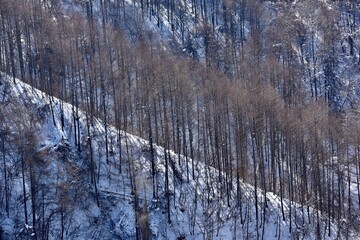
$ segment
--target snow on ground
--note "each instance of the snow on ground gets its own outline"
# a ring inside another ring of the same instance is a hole
[[[43,171],[47,173],[40,182],[49,188],[44,197],[46,204],[45,217],[49,224],[49,239],[58,239],[62,228],[66,239],[135,239],[135,198],[129,176],[134,175],[138,196],[139,206],[144,209],[146,203],[149,213],[149,222],[152,239],[253,239],[257,237],[265,239],[287,239],[292,238],[315,239],[316,227],[312,220],[317,212],[313,209],[301,206],[286,199],[283,200],[284,216],[282,215],[280,197],[270,192],[257,191],[249,184],[241,183],[242,198],[239,205],[236,199],[237,194],[236,184],[232,182],[231,198],[228,205],[223,186],[218,180],[219,172],[199,162],[194,162],[195,176],[193,180],[191,159],[180,156],[159,146],[155,146],[156,179],[157,198],[153,200],[150,154],[148,141],[122,131],[119,138],[118,130],[113,127],[108,128],[109,149],[112,149],[107,160],[105,152],[105,125],[99,120],[90,118],[83,112],[79,110],[80,152],[73,136],[75,132],[73,115],[75,107],[47,95],[18,80],[14,81],[2,73],[0,90],[2,102],[7,99],[15,105],[23,105],[31,113],[41,117],[41,121],[35,124],[38,137],[37,152],[42,154],[44,161]],[[4,209],[0,209],[0,224],[9,239],[18,238],[32,232],[30,223],[27,229],[22,218],[23,214],[21,174],[14,175],[10,215],[7,217]],[[331,223],[329,232],[325,216],[321,216],[321,235],[323,239],[335,239],[338,235],[336,224]],[[165,188],[165,175],[166,170],[165,153],[168,157],[169,193]],[[93,175],[90,172],[92,164],[90,159],[89,140],[91,140],[94,169]],[[255,195],[258,199],[258,220],[256,220]],[[88,133],[86,122],[93,122]],[[290,225],[289,216],[291,212],[292,232],[289,232]],[[27,181],[26,190],[30,196],[30,187]],[[59,209],[65,214],[62,219]],[[63,112],[64,129],[61,118]],[[96,189],[93,180],[95,174]],[[170,202],[166,202],[168,193]],[[191,174],[188,180],[187,171]]]

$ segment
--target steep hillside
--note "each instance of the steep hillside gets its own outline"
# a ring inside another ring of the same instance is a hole
[[[100,24],[112,26],[116,29],[121,29],[133,43],[146,39],[151,42],[160,42],[163,47],[176,54],[190,57],[209,67],[219,69],[232,79],[239,78],[247,68],[247,63],[252,68],[261,65],[272,65],[274,61],[282,62],[283,71],[288,72],[286,78],[291,78],[292,84],[278,82],[273,84],[287,101],[294,101],[298,94],[305,94],[309,97],[325,100],[334,110],[339,111],[350,108],[357,108],[360,73],[359,69],[360,59],[360,8],[356,1],[324,1],[320,0],[302,1],[236,1],[214,0],[209,1],[191,0],[164,1],[160,0],[148,1],[135,0],[113,1],[68,1],[65,5],[72,9],[76,9],[84,15],[98,20]],[[256,61],[248,60],[253,57],[257,57]]]
[[[0,231],[4,238],[67,239],[162,239],[230,239],[305,238],[309,239],[342,238],[356,239],[360,229],[360,128],[359,98],[360,54],[360,9],[356,1],[311,0],[307,1],[215,0],[1,0],[0,11],[0,111]]]
[[[157,197],[152,197],[151,154],[148,142],[137,137],[111,127],[107,130],[111,151],[107,160],[104,145],[104,123],[87,115],[70,105],[43,93],[17,80],[13,83],[7,75],[1,75],[1,115],[2,119],[1,132],[2,146],[1,157],[4,161],[1,167],[1,178],[6,180],[1,184],[1,198],[7,201],[1,201],[0,225],[3,239],[60,239],[132,239],[137,237],[141,239],[236,239],[261,237],[267,239],[287,239],[291,236],[298,238],[313,239],[317,233],[323,238],[334,239],[342,234],[334,223],[327,223],[326,216],[320,215],[320,232],[316,233],[316,227],[313,221],[317,213],[311,208],[283,199],[270,192],[254,191],[253,187],[242,182],[239,189],[234,186],[230,199],[226,198],[217,180],[220,173],[214,169],[199,162],[191,164],[191,160],[154,145],[155,164],[156,172],[155,177]],[[195,178],[189,177],[193,165],[196,169]],[[78,111],[78,119],[72,119],[73,110]],[[235,199],[237,190],[241,192],[242,199]],[[80,140],[76,143],[74,131],[79,131],[77,136]],[[78,122],[78,129],[74,129],[74,121]],[[354,237],[350,231],[349,236]]]

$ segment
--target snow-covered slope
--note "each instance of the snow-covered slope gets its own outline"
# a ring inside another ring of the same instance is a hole
[[[17,80],[13,81],[5,75],[2,75],[0,88],[2,113],[13,114],[11,119],[6,118],[1,127],[7,126],[12,134],[26,140],[25,145],[30,145],[28,132],[33,130],[33,152],[22,152],[22,144],[9,134],[4,154],[0,154],[5,160],[0,176],[4,180],[4,172],[8,173],[7,186],[2,183],[2,190],[8,187],[9,209],[4,206],[0,208],[0,225],[4,239],[27,239],[34,235],[52,239],[135,239],[137,231],[141,238],[164,239],[288,239],[292,237],[298,238],[313,239],[317,236],[326,239],[334,239],[340,236],[335,223],[327,223],[327,218],[307,206],[302,206],[284,199],[281,205],[280,197],[271,193],[255,192],[251,185],[240,183],[241,189],[237,190],[234,182],[229,202],[226,198],[221,183],[217,181],[219,173],[200,162],[195,162],[195,178],[191,178],[192,167],[191,160],[156,146],[154,155],[156,172],[155,178],[156,199],[153,198],[153,191],[149,142],[111,127],[107,134],[110,143],[108,159],[105,152],[105,128],[101,121],[88,117],[83,111],[78,111],[77,118],[73,119],[74,107],[55,98],[46,95]],[[313,221],[315,214],[319,214],[320,224],[318,229]],[[26,191],[26,221],[23,192]],[[25,164],[19,167],[22,160]],[[75,138],[75,130],[79,135]]]
[[[84,15],[89,14],[89,3],[92,2],[91,13],[100,21],[111,24],[125,33],[133,43],[142,38],[149,38],[149,42],[162,42],[162,48],[175,49],[174,53],[179,54],[179,50],[186,55],[202,62],[215,66],[230,76],[237,78],[236,70],[238,62],[245,61],[241,58],[229,60],[229,54],[235,56],[245,56],[245,60],[251,58],[251,54],[247,54],[247,49],[252,47],[253,38],[251,30],[260,28],[262,54],[266,56],[271,52],[275,51],[279,58],[291,59],[291,65],[299,71],[297,78],[301,79],[301,84],[296,88],[304,88],[306,95],[326,100],[335,110],[342,110],[357,107],[359,95],[359,65],[360,61],[359,40],[358,7],[350,1],[324,1],[320,0],[312,1],[220,1],[176,1],[172,4],[168,1],[152,1],[124,0],[120,5],[118,1],[63,1],[64,8],[76,10]],[[101,18],[102,12],[107,12],[106,17]],[[275,86],[281,93],[282,86]]]

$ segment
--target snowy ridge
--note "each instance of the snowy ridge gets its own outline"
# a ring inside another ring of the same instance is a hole
[[[42,217],[50,223],[47,232],[49,239],[57,239],[62,235],[66,239],[136,239],[135,202],[139,201],[140,208],[149,213],[149,225],[152,239],[253,239],[257,238],[268,239],[287,239],[291,238],[314,239],[320,234],[322,239],[335,239],[343,236],[338,231],[335,223],[331,223],[329,231],[326,216],[320,216],[322,232],[316,232],[316,224],[310,221],[317,212],[309,206],[302,206],[284,199],[282,213],[280,197],[270,192],[254,191],[254,186],[241,182],[241,189],[237,190],[234,182],[230,202],[224,196],[222,186],[218,180],[219,172],[200,162],[195,162],[195,179],[191,175],[193,169],[190,159],[155,145],[156,181],[157,199],[152,199],[152,182],[149,143],[145,140],[114,128],[109,126],[107,133],[111,150],[107,160],[104,146],[105,130],[103,122],[89,117],[82,111],[78,111],[78,120],[80,132],[80,152],[74,137],[75,130],[73,117],[74,107],[55,98],[47,95],[18,80],[13,80],[1,74],[0,97],[2,103],[8,102],[7,107],[22,105],[29,112],[27,116],[34,115],[42,119],[36,122],[36,132],[39,139],[36,152],[42,156],[45,175],[38,181],[49,188],[44,197],[46,205]],[[22,197],[21,174],[17,173],[14,177],[14,186],[12,194],[10,212],[8,217],[1,208],[0,225],[9,239],[24,239],[32,234],[31,220],[27,226],[22,219]],[[93,156],[96,184],[92,181],[90,155]],[[166,184],[166,157],[167,153],[169,180]],[[14,150],[14,157],[7,156],[10,167],[17,154]],[[137,197],[132,191],[134,182],[137,188]],[[88,121],[92,122],[89,134],[86,127]],[[258,200],[258,213],[255,207],[255,195]],[[92,154],[89,149],[89,137],[92,142]],[[27,182],[26,191],[30,194],[30,186]],[[240,190],[242,198],[238,199],[237,194]],[[292,210],[292,222],[288,219]],[[168,194],[171,202],[166,202]],[[68,204],[63,204],[65,198]],[[168,183],[168,192],[165,190]]]

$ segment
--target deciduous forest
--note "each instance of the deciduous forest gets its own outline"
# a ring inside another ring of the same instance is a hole
[[[357,239],[360,235],[360,117],[359,111],[360,75],[360,6],[358,1],[311,0],[307,1],[213,0],[0,0],[0,180],[0,239],[316,239]],[[80,218],[90,222],[85,228],[75,227],[80,210],[85,209],[95,216],[83,214]],[[114,217],[119,202],[130,202],[118,214]],[[122,216],[134,220],[134,224],[124,225]],[[178,217],[186,213],[184,224]]]

